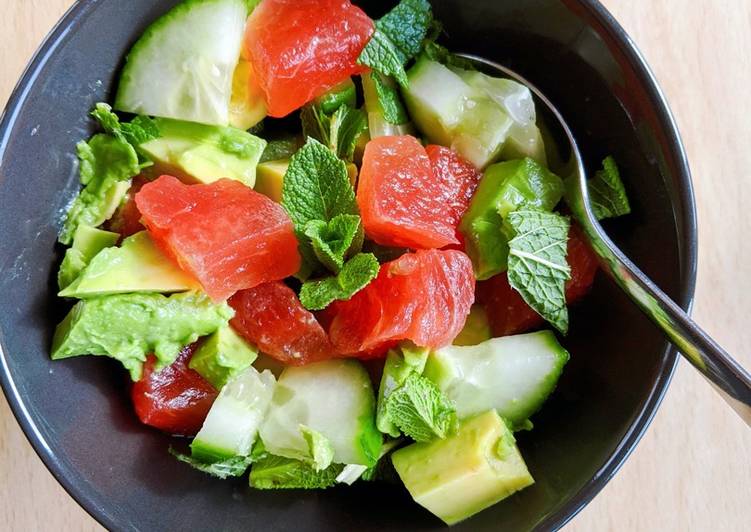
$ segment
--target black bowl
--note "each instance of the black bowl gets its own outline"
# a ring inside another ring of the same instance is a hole
[[[53,279],[61,253],[55,242],[63,211],[78,188],[74,145],[94,131],[86,112],[97,102],[110,98],[124,54],[147,25],[176,2],[148,0],[81,0],[68,12],[38,52],[12,96],[0,125],[0,380],[15,415],[45,464],[78,502],[107,528],[130,530],[324,530],[422,530],[442,527],[439,521],[411,501],[403,487],[367,483],[323,492],[251,492],[245,480],[219,481],[187,468],[167,455],[168,438],[138,424],[128,401],[122,369],[107,359],[86,357],[53,363],[48,358],[51,332],[65,310],[56,298]],[[607,226],[614,239],[641,268],[685,308],[690,304],[695,283],[696,221],[689,171],[676,127],[662,95],[640,54],[618,24],[596,0],[433,0],[437,17],[444,22],[451,49],[481,55],[516,69],[545,92],[570,123],[592,171],[607,154],[613,154],[621,165],[635,213]],[[593,295],[572,312],[572,330],[565,342],[573,357],[553,398],[534,419],[535,431],[519,434],[520,445],[537,484],[456,527],[465,530],[517,530],[558,528],[578,512],[618,470],[650,422],[669,383],[677,359],[662,337],[605,277],[598,278]],[[380,2],[370,14],[374,16],[393,2]]]

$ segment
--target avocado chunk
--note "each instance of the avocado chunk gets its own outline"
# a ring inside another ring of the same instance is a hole
[[[352,108],[356,108],[356,89],[352,78],[350,77],[314,100],[314,105],[318,106],[323,113],[330,115],[334,113],[337,109],[343,105],[347,105]]]
[[[146,231],[142,231],[124,240],[121,247],[105,248],[96,255],[76,279],[67,287],[58,294],[63,297],[72,297],[82,299],[98,296],[122,293],[143,292],[154,292],[169,293],[200,289],[198,282],[184,272],[156,246]]]
[[[466,519],[518,491],[534,483],[517,446],[513,435],[496,412],[491,410],[464,421],[454,435],[427,443],[414,443],[393,453],[392,462],[398,474],[415,501],[448,524],[452,525]]]
[[[268,197],[277,203],[281,203],[283,181],[290,162],[288,158],[279,160],[263,162],[258,165],[257,170],[256,183],[254,189],[258,192]],[[354,186],[356,182],[358,174],[357,166],[352,163],[346,163],[347,171],[351,182]]]
[[[113,246],[117,243],[120,235],[116,233],[102,230],[81,224],[77,229],[74,235],[72,247],[67,249],[58,273],[58,283],[60,290],[64,289],[74,281],[88,264],[102,249]]]
[[[487,279],[506,270],[508,255],[508,240],[513,237],[512,230],[504,224],[504,220],[509,213],[522,207],[533,207],[545,210],[551,210],[559,203],[564,191],[563,180],[530,158],[519,160],[509,161],[492,165],[486,169],[468,209],[461,221],[459,228],[466,238],[466,251],[472,260],[477,280]]]
[[[281,203],[283,179],[289,165],[289,159],[283,159],[281,160],[269,161],[258,164],[257,171],[256,181],[254,189],[258,192],[265,195],[277,203]]]
[[[466,346],[477,345],[492,338],[492,334],[489,323],[487,314],[484,308],[480,305],[473,305],[462,330],[454,340],[453,345],[460,346]]]
[[[160,132],[160,137],[140,145],[139,149],[155,163],[158,171],[169,173],[186,180],[202,183],[210,183],[223,178],[230,178],[241,182],[250,187],[254,187],[256,176],[256,167],[266,146],[266,141],[237,128],[207,125],[169,119],[157,118],[155,121]]]
[[[227,323],[234,316],[234,311],[225,303],[215,304],[204,293],[188,292],[166,297],[160,294],[141,294],[133,293],[96,297],[78,302],[56,329],[53,340],[51,359],[56,360],[85,355],[98,355],[109,356],[120,361],[129,372],[134,381],[141,377],[143,363],[150,352],[157,358],[156,371],[173,363],[181,349],[201,337],[212,333]]]
[[[258,355],[257,349],[242,338],[229,326],[223,326],[206,338],[201,346],[194,354],[189,364],[190,368],[196,371],[220,391],[229,380],[252,365]]]
[[[515,429],[528,426],[527,419],[538,410],[553,391],[569,358],[568,352],[561,346],[553,332],[548,330],[532,333],[491,339],[474,346],[448,346],[434,351],[425,365],[424,376],[434,382],[449,400],[453,400],[458,418],[462,419],[494,408]]]
[[[232,85],[232,91],[229,106],[229,122],[231,126],[242,130],[246,130],[256,125],[266,117],[267,111],[264,95],[257,82],[252,79],[254,75],[249,61],[241,59],[234,71]]]
[[[431,142],[450,147],[481,170],[500,156],[514,122],[508,115],[485,91],[474,88],[467,83],[458,75],[442,64],[423,57],[408,71],[409,86],[403,90],[403,96],[411,117],[418,128]]]

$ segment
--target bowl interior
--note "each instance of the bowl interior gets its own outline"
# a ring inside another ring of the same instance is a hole
[[[0,129],[0,334],[6,393],[29,437],[54,473],[84,506],[110,528],[138,530],[192,528],[198,530],[270,529],[277,530],[355,529],[423,530],[441,527],[441,523],[412,502],[403,487],[368,483],[322,492],[261,492],[249,490],[245,480],[219,481],[187,468],[167,455],[169,439],[138,424],[128,401],[126,376],[116,362],[88,356],[52,364],[47,356],[52,330],[66,310],[55,297],[54,279],[61,251],[55,242],[62,214],[78,188],[74,144],[94,131],[85,114],[95,103],[110,98],[123,56],[148,23],[177,2],[145,0],[83,0],[58,28],[32,66],[8,108]],[[516,69],[546,93],[570,123],[592,172],[609,153],[619,162],[635,210],[631,216],[608,223],[609,232],[630,257],[670,295],[686,306],[693,290],[695,226],[688,173],[669,117],[650,79],[598,3],[582,0],[475,0],[435,0],[436,17],[445,24],[446,43],[453,50],[481,55]],[[593,295],[573,311],[571,334],[564,340],[573,357],[553,398],[534,419],[535,430],[517,435],[536,484],[457,527],[465,530],[550,528],[562,524],[599,490],[623,460],[650,419],[672,371],[674,360],[661,336],[606,278],[599,276]],[[359,2],[374,16],[385,9],[382,2]]]

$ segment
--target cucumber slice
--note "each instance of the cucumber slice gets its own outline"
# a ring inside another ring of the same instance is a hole
[[[402,91],[405,102],[410,115],[420,130],[434,143],[450,146],[453,140],[453,131],[461,122],[466,103],[474,97],[477,93],[457,75],[439,63],[422,58],[408,72],[409,84],[408,88]]]
[[[494,408],[515,427],[523,426],[524,422],[539,409],[555,387],[569,356],[550,330],[533,333],[492,339],[475,346],[450,346],[435,351],[428,359],[424,375],[435,383],[450,400],[454,401],[458,417],[462,419]]]
[[[352,360],[331,360],[298,367],[288,367],[282,372],[277,385],[270,410],[259,434],[268,453],[289,458],[310,460],[308,444],[302,434],[301,427],[312,429],[324,436],[330,441],[334,451],[333,462],[345,464],[357,464],[370,466],[375,463],[380,453],[382,438],[375,425],[375,402],[373,390],[368,373],[359,362]]]
[[[483,91],[495,102],[513,119],[514,123],[509,132],[507,141],[501,152],[501,159],[508,160],[529,157],[546,167],[547,161],[543,139],[539,129],[536,124],[536,112],[534,100],[530,89],[524,85],[512,80],[492,77],[476,71],[468,71],[453,67],[450,69],[461,77],[464,81],[474,88]]]
[[[258,431],[271,402],[275,386],[275,378],[268,369],[260,373],[253,367],[249,367],[229,381],[223,388],[211,408],[201,429],[191,444],[192,458],[207,463],[217,462],[240,456],[248,456],[255,441]]]
[[[506,142],[514,122],[504,109],[483,90],[470,85],[456,73],[442,64],[423,57],[410,70],[408,74],[410,85],[403,93],[408,109],[416,125],[431,142],[451,147],[478,168],[483,168],[498,158]]]
[[[129,52],[120,80],[114,107],[121,111],[204,123],[214,125],[228,125],[233,74],[238,63],[248,11],[247,0],[187,0],[174,8],[151,25]]]

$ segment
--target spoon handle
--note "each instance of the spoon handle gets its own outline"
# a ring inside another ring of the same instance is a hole
[[[617,248],[588,210],[582,208],[580,196],[576,201],[570,202],[575,215],[581,224],[606,271],[651,320],[661,329],[686,359],[710,381],[729,405],[737,412],[747,425],[751,427],[751,375],[708,335],[673,301]]]

